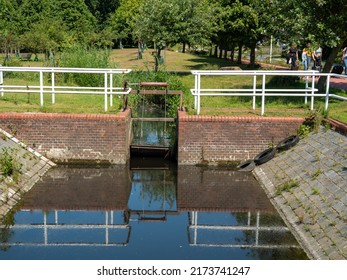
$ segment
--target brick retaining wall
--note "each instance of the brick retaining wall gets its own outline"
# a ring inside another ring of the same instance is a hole
[[[131,137],[131,112],[128,110],[115,115],[31,113],[0,113],[0,127],[9,132],[35,150],[56,162],[93,161],[108,162],[114,164],[126,164],[130,158],[129,149]],[[184,112],[178,112],[178,165],[191,165],[205,163],[214,164],[227,161],[239,161],[254,157],[272,143],[276,144],[287,136],[295,133],[304,119],[300,118],[259,117],[205,116],[189,116]]]
[[[106,162],[116,164],[125,164],[129,158],[129,146],[131,126],[131,115],[130,110],[116,114],[117,115],[87,114],[70,114],[38,113],[0,113],[0,127],[14,135],[23,142],[40,153],[57,162],[75,162],[96,160],[102,162]]]
[[[178,125],[178,165],[190,165],[206,163],[215,163],[229,161],[239,161],[252,158],[264,149],[268,148],[271,143],[275,144],[292,134],[296,134],[297,130],[304,120],[303,118],[296,118],[292,117],[288,118],[280,117],[256,117],[212,116],[190,116],[185,112],[179,112]]]

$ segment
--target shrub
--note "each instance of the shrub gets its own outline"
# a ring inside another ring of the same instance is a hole
[[[61,55],[58,67],[77,68],[116,68],[109,63],[109,56],[110,52],[106,49],[99,49],[91,48],[89,49],[78,46],[70,49],[65,50]],[[64,82],[77,84],[77,85],[89,87],[98,87],[104,85],[104,75],[102,74],[98,75],[94,74],[67,73],[69,74],[64,74]]]
[[[21,164],[17,162],[16,157],[15,158],[16,151],[12,148],[7,147],[3,147],[1,150],[0,163],[0,171],[2,175],[2,177],[11,177],[15,179],[16,179],[17,175],[20,174]]]

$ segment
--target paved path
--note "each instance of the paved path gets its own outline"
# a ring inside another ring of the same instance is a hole
[[[312,133],[297,144],[293,149],[277,155],[270,161],[256,168],[253,172],[288,225],[292,229],[298,240],[312,259],[347,259],[347,137],[331,130],[322,129],[317,133]],[[285,186],[290,190],[282,190]]]
[[[337,78],[331,78],[330,83],[333,88],[339,89],[347,91],[347,78],[339,78],[335,77]],[[258,63],[264,68],[274,68],[280,70],[290,70],[290,67],[286,66],[277,65],[273,64],[263,63]],[[249,64],[249,60],[243,60],[244,65],[245,64]]]

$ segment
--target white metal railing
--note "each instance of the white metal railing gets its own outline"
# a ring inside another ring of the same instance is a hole
[[[205,70],[191,71],[195,78],[195,85],[191,92],[194,97],[194,107],[197,111],[197,114],[200,114],[201,104],[201,96],[253,96],[252,105],[254,111],[256,107],[256,98],[261,96],[261,115],[264,115],[265,111],[265,99],[269,96],[300,96],[305,97],[305,105],[308,101],[308,98],[311,97],[310,109],[313,110],[315,97],[325,97],[325,110],[328,110],[329,98],[335,98],[343,100],[347,100],[347,98],[330,93],[330,77],[347,78],[347,76],[330,73],[321,73],[317,71],[287,71],[283,70],[273,71],[268,71],[262,70],[258,71],[216,70],[213,71]],[[201,87],[201,80],[203,76],[246,76],[253,77],[253,81],[250,88],[216,89],[207,89]],[[269,88],[266,87],[266,78],[273,76],[294,76],[303,77],[306,79],[305,88],[301,89]],[[326,93],[319,93],[317,88],[315,88],[316,78],[321,77],[322,75],[327,77]],[[261,89],[257,85],[257,78],[261,76]]]
[[[131,69],[110,69],[88,68],[61,68],[39,67],[4,67],[0,65],[0,95],[4,97],[4,94],[13,92],[18,93],[40,93],[40,106],[43,106],[44,101],[43,97],[45,93],[50,93],[52,96],[52,104],[55,104],[55,94],[97,94],[104,95],[104,108],[106,112],[108,109],[108,96],[110,96],[110,106],[113,106],[113,95],[125,95],[131,93],[131,88],[117,87],[113,87],[113,75],[118,74],[126,74],[131,72]],[[70,86],[57,86],[55,83],[55,73],[70,73],[93,74],[104,74],[104,85],[101,87],[92,87]],[[38,85],[9,85],[5,84],[4,77],[4,72],[30,72],[39,73]],[[49,73],[50,75],[51,81],[49,86],[44,85],[43,73]]]

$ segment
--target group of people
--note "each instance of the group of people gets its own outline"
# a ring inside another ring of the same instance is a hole
[[[311,44],[307,43],[306,47],[302,50],[302,62],[304,66],[304,70],[309,70],[311,63],[312,60],[313,61],[313,65],[311,69],[320,71],[321,69],[322,56],[323,52],[321,47],[318,43],[318,45],[316,48],[312,48]],[[288,51],[287,58],[287,64],[291,64],[291,70],[297,70],[298,68],[298,51],[296,43],[292,44]],[[347,48],[346,46],[343,50],[342,55],[342,60],[341,58],[344,68],[344,72],[346,76],[347,74]],[[341,72],[342,70],[342,66],[338,66],[341,67]]]
[[[306,47],[302,50],[302,62],[304,66],[304,70],[308,70],[310,68],[311,62],[312,61],[313,61],[313,65],[312,69],[315,70],[320,70],[321,66],[322,56],[322,49],[319,44],[316,48],[312,48],[310,43],[308,43]],[[292,44],[288,51],[287,60],[287,64],[291,64],[291,70],[297,70],[298,68],[298,51],[297,46],[296,44]]]

